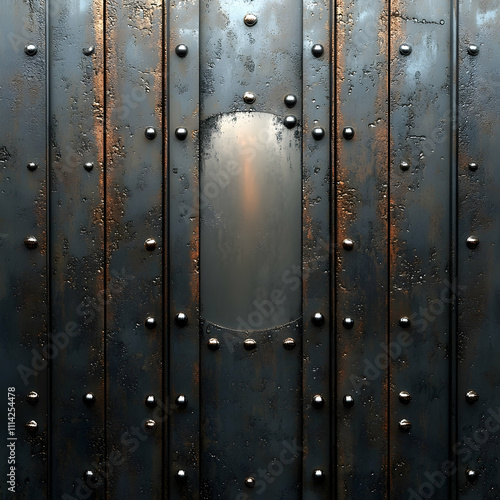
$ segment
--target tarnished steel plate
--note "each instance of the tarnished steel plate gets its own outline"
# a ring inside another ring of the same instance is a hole
[[[200,187],[201,197],[200,238],[202,242],[200,257],[201,315],[204,320],[230,329],[241,330],[261,330],[273,328],[298,319],[301,314],[301,291],[296,282],[300,279],[301,249],[301,133],[295,128],[290,130],[284,126],[281,118],[267,113],[252,112],[221,115],[201,122]]]

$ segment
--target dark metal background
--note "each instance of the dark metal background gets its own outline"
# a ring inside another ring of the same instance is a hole
[[[0,22],[0,190],[0,293],[1,377],[5,411],[1,418],[0,498],[45,499],[121,498],[224,499],[500,499],[500,382],[498,334],[500,323],[500,179],[496,162],[500,154],[500,6],[495,0],[238,0],[230,2],[215,0],[3,0]],[[7,390],[16,391],[16,494],[7,491]],[[257,24],[244,23],[246,14],[256,15]]]

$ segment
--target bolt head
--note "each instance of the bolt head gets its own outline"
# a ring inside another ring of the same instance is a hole
[[[409,56],[410,55],[412,51],[412,47],[408,44],[405,43],[405,44],[400,45],[399,51],[401,55],[405,56]]]
[[[146,429],[151,430],[153,430],[156,426],[156,422],[152,419],[148,419],[145,421],[145,425]]]
[[[411,326],[411,321],[408,317],[404,316],[400,318],[399,323],[400,327],[405,328],[407,328]]]
[[[38,167],[37,163],[31,162],[27,164],[27,169],[31,171],[35,171]]]
[[[88,162],[84,164],[84,166],[85,170],[89,172],[93,170],[94,166],[95,165],[91,162]]]
[[[478,164],[473,162],[471,163],[469,163],[468,166],[469,170],[473,171],[477,171],[478,167]]]
[[[478,238],[474,236],[470,236],[469,238],[468,236],[466,243],[468,248],[471,249],[475,249],[477,248],[479,244],[479,240]]]
[[[345,329],[352,329],[354,326],[354,319],[350,317],[347,317],[343,319],[342,323]]]
[[[189,51],[187,45],[183,44],[176,45],[175,52],[177,56],[182,58],[186,57]]]
[[[466,400],[469,404],[473,404],[477,402],[479,398],[478,394],[475,391],[471,390],[466,393]]]
[[[188,404],[188,400],[186,396],[184,395],[179,395],[176,399],[175,404],[180,408],[186,408]]]
[[[257,345],[256,341],[253,339],[245,339],[244,342],[244,346],[245,350],[250,351],[255,350]]]
[[[470,44],[468,47],[468,54],[472,56],[477,56],[479,53],[479,46],[475,44]]]
[[[39,399],[39,397],[38,393],[34,391],[30,391],[27,397],[28,402],[32,404],[36,404]]]
[[[352,239],[348,238],[347,238],[343,240],[343,247],[346,251],[350,251],[353,250],[354,246],[354,243]]]
[[[258,20],[256,15],[252,14],[246,14],[244,17],[244,21],[245,25],[250,26],[250,27],[256,25]]]
[[[296,96],[292,94],[289,94],[285,96],[284,101],[285,105],[289,108],[293,108],[297,103],[297,98]]]
[[[403,171],[405,171],[409,170],[410,166],[408,162],[404,161],[403,160],[400,164],[400,169]]]
[[[311,49],[312,55],[317,58],[321,57],[324,53],[324,49],[323,45],[319,44],[314,44]]]
[[[220,343],[218,339],[214,338],[210,338],[207,343],[208,348],[213,351],[215,351],[219,349],[220,347]]]
[[[353,127],[348,126],[343,129],[343,135],[344,139],[348,140],[352,140],[354,138],[355,132],[353,128]]]
[[[153,408],[155,407],[157,403],[156,398],[154,395],[148,395],[145,400],[145,405],[148,407]]]
[[[83,54],[87,56],[93,55],[95,51],[95,47],[94,46],[90,46],[82,49]]]
[[[313,407],[318,409],[322,408],[325,404],[325,400],[324,399],[321,395],[317,394],[318,395],[314,395],[312,399],[312,403]]]
[[[477,480],[478,475],[477,472],[471,469],[467,469],[465,473],[466,477],[469,482],[473,482]]]
[[[33,249],[37,248],[38,244],[37,238],[33,236],[28,236],[24,241],[25,246],[29,249]]]
[[[87,404],[91,404],[95,402],[95,395],[91,392],[87,392],[83,397],[83,401]]]
[[[322,313],[318,312],[317,312],[313,314],[311,319],[312,323],[316,326],[321,326],[325,323],[325,319]]]
[[[411,402],[412,398],[411,394],[409,392],[405,391],[401,391],[398,396],[401,403],[405,404],[409,404]]]
[[[243,98],[244,102],[247,104],[251,104],[255,103],[256,99],[256,95],[253,93],[248,91],[244,93]]]
[[[186,128],[182,127],[178,127],[175,131],[175,136],[178,140],[183,141],[188,137],[188,131]]]
[[[313,480],[319,482],[324,481],[325,477],[325,473],[320,469],[315,469],[312,474],[312,476]]]
[[[412,426],[410,422],[406,419],[402,419],[399,423],[399,427],[402,432],[408,432],[410,431]]]
[[[144,246],[147,251],[152,251],[156,249],[157,245],[157,244],[156,240],[152,238],[148,238],[145,242]]]
[[[185,470],[181,469],[175,473],[175,478],[180,482],[185,482],[187,479],[187,474]]]
[[[253,477],[249,477],[245,479],[245,486],[248,488],[254,488],[256,483],[255,479]]]
[[[32,56],[36,55],[38,50],[36,45],[34,44],[27,44],[25,47],[25,52],[28,56]]]
[[[177,326],[182,328],[188,325],[188,318],[186,314],[182,312],[181,312],[177,314],[175,318],[175,322]]]
[[[283,341],[283,345],[286,350],[292,350],[294,349],[296,344],[294,339],[292,338],[288,338]]]
[[[145,130],[145,135],[147,139],[152,140],[156,138],[157,134],[156,129],[153,127],[147,127]]]
[[[312,131],[312,135],[314,139],[319,141],[319,140],[323,139],[325,135],[325,131],[324,128],[320,127],[314,127]]]
[[[29,432],[34,433],[38,429],[38,425],[36,421],[34,420],[32,420],[27,423],[26,424],[26,428]]]
[[[157,325],[156,319],[153,317],[147,317],[145,321],[145,324],[146,328],[150,329],[154,329]]]
[[[350,395],[345,395],[343,398],[343,405],[347,408],[352,408],[354,405],[354,398]]]
[[[297,119],[295,116],[289,115],[284,118],[284,125],[289,129],[294,128],[297,124]]]

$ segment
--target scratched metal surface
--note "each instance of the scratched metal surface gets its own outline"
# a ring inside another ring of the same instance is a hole
[[[494,0],[332,0],[255,1],[5,0],[1,16],[0,133],[0,357],[2,393],[16,386],[18,498],[271,499],[492,499],[500,497],[498,363],[499,226],[498,125],[500,71],[498,67],[500,10]],[[7,498],[6,420],[1,416],[0,498]],[[277,300],[270,314],[267,301],[253,317],[255,301]],[[32,434],[24,425],[32,419],[38,426]],[[38,47],[32,56],[24,51],[30,42]],[[37,356],[51,340],[51,354]],[[37,245],[25,246],[28,236],[36,237]]]

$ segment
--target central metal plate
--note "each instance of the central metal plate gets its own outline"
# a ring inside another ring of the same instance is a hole
[[[301,289],[300,285],[301,267],[301,134],[297,127],[288,130],[283,124],[283,119],[271,114],[258,112],[238,112],[214,116],[204,121],[201,126],[200,179],[200,242],[201,317],[208,322],[233,330],[268,330],[291,322],[301,317]]]

